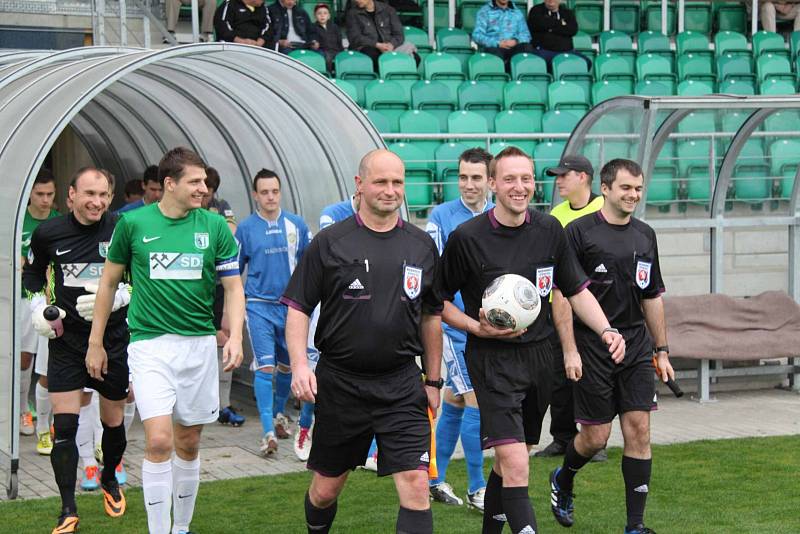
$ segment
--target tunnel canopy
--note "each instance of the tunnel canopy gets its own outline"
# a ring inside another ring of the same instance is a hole
[[[271,168],[283,179],[283,206],[303,215],[313,228],[323,206],[346,197],[351,190],[360,157],[367,151],[384,145],[378,133],[354,102],[325,77],[284,55],[251,46],[215,42],[156,50],[89,47],[59,52],[11,51],[0,54],[0,181],[0,305],[0,452],[16,456],[17,432],[12,428],[17,404],[19,343],[14,327],[20,292],[20,235],[26,204],[33,180],[58,137],[69,127],[96,165],[113,173],[118,178],[117,193],[121,197],[123,181],[140,178],[145,167],[158,161],[167,150],[180,144],[195,149],[222,177],[221,193],[239,215],[251,213],[250,180],[260,168]]]

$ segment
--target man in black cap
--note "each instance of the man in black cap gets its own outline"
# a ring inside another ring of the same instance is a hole
[[[553,385],[550,409],[551,421],[549,430],[554,439],[547,447],[534,454],[540,457],[562,456],[565,452],[567,444],[578,432],[574,419],[572,381],[577,381],[581,376],[581,362],[575,345],[569,318],[571,311],[568,301],[558,294],[562,301],[561,306],[554,307],[554,315],[557,309],[565,314],[564,320],[558,322],[566,327],[568,341],[562,345],[555,333],[551,338],[553,354]],[[566,228],[569,223],[585,215],[599,210],[603,205],[603,197],[596,194],[591,190],[594,171],[588,159],[580,155],[565,155],[556,167],[546,170],[547,174],[556,177],[556,186],[563,201],[551,210],[551,214]],[[606,461],[607,454],[604,448],[593,457],[591,461]]]

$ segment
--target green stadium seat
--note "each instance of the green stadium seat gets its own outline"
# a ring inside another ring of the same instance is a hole
[[[410,109],[410,102],[404,88],[396,82],[381,80],[374,80],[365,87],[365,101],[367,109],[378,111],[385,115],[390,122],[391,131],[397,131],[399,127],[398,122],[399,116],[404,112]]]
[[[329,78],[329,74],[327,71],[325,59],[320,53],[308,50],[294,50],[287,55],[292,58],[302,63]]]
[[[714,66],[712,54],[698,54],[691,52],[689,53],[681,54],[678,59],[677,67],[679,80],[697,80],[712,83],[716,82],[716,77],[714,73]]]
[[[789,38],[790,50],[790,55],[793,62],[796,59],[800,50],[800,30],[791,33]]]
[[[592,85],[592,104],[596,105],[603,101],[619,96],[629,95],[628,86],[628,82],[621,82],[613,80],[604,80],[596,82]]]
[[[643,6],[645,22],[645,29],[660,32],[662,31],[662,0],[643,0]],[[667,35],[674,35],[676,31],[676,1],[670,0],[667,7]]]
[[[677,92],[678,96],[700,96],[712,94],[714,93],[713,86],[708,83],[699,81],[690,80],[686,80],[678,84]]]
[[[573,36],[573,48],[593,61],[597,54],[597,51],[593,48],[591,36],[582,31],[578,31],[575,36]]]
[[[793,83],[785,79],[765,79],[759,85],[759,94],[766,95],[786,95],[795,94],[797,92]]]
[[[440,145],[435,154],[435,165],[437,180],[442,183],[443,195],[443,201],[447,201],[456,199],[460,197],[460,193],[458,189],[458,162],[461,154],[470,147],[479,145],[470,143],[468,144],[449,142]]]
[[[501,93],[506,83],[509,79],[509,75],[505,72],[505,65],[502,59],[496,55],[484,53],[478,53],[469,58],[468,65],[468,69],[469,79],[490,84],[496,90]]]
[[[780,139],[771,143],[769,147],[769,154],[771,165],[771,170],[770,174],[774,177],[779,177],[778,184],[778,189],[775,193],[777,198],[786,199],[790,198],[793,190],[798,164],[800,161],[800,140],[796,139]]]
[[[685,31],[680,33],[676,37],[676,45],[678,56],[691,52],[710,52],[710,45],[708,37],[705,33],[701,33],[697,31]]]
[[[331,81],[360,106],[364,104],[363,100],[359,103],[358,101],[359,97],[357,89],[355,85],[347,81],[343,80],[339,78],[335,78],[331,80]]]
[[[537,195],[545,204],[549,205],[553,199],[554,182],[555,178],[547,175],[546,171],[558,165],[566,145],[565,141],[550,141],[546,142],[540,142],[536,147],[534,153],[536,187]]]
[[[552,77],[548,72],[546,63],[544,59],[534,54],[524,53],[513,55],[510,61],[511,79],[515,81],[524,81],[534,83],[542,95],[546,95],[548,86],[552,81]]]
[[[411,88],[420,78],[415,60],[410,55],[403,53],[391,52],[382,54],[378,58],[380,78],[388,81],[392,81],[402,86],[406,94],[406,98],[410,100],[410,92]]]
[[[450,54],[459,59],[461,66],[461,70],[465,75],[467,72],[467,65],[469,58],[473,55],[474,51],[471,46],[470,36],[467,32],[460,28],[441,28],[436,33],[436,37],[437,51]]]
[[[542,129],[543,133],[571,133],[583,117],[584,113],[580,110],[550,110],[543,115],[542,122]]]
[[[506,83],[503,93],[504,108],[510,110],[527,115],[535,127],[535,131],[541,131],[541,123],[542,117],[546,109],[546,101],[542,96],[537,87],[532,82],[515,81]]]
[[[673,71],[671,63],[667,58],[650,54],[646,54],[637,56],[636,64],[637,76],[638,80],[643,80],[660,81],[666,84],[671,84],[671,87],[675,85],[677,77]]]
[[[589,73],[589,69],[585,60],[581,57],[573,54],[562,53],[555,56],[552,61],[552,69],[554,81],[568,81],[573,82],[581,86],[586,94],[589,94],[593,80],[593,76]]]
[[[575,109],[586,111],[590,108],[589,98],[584,89],[579,85],[573,82],[557,81],[550,84],[548,88],[548,109],[552,110]]]
[[[675,83],[670,84],[662,81],[643,80],[638,82],[635,88],[635,94],[647,96],[670,96],[675,94]]]
[[[638,51],[639,55],[649,53],[666,57],[674,64],[674,59],[675,55],[672,49],[670,39],[659,32],[650,30],[639,33],[637,41],[638,45]]]
[[[502,93],[497,90],[486,82],[474,81],[466,81],[459,86],[458,93],[459,109],[464,110],[471,111],[483,116],[486,120],[490,132],[493,131],[494,120],[495,116],[502,108]]]
[[[610,24],[612,30],[624,32],[631,34],[637,33],[640,28],[640,5],[639,0],[611,0],[610,13],[611,17]]]
[[[425,111],[415,109],[407,111],[400,115],[398,120],[400,133],[416,133],[420,134],[431,133],[436,134],[441,133],[442,129],[438,118],[434,115]],[[425,154],[426,159],[433,161],[435,158],[435,152],[441,143],[439,140],[410,140],[404,141],[415,146]]]
[[[678,172],[675,160],[675,142],[669,139],[664,145],[656,160],[646,192],[647,196],[646,203],[649,205],[659,206],[668,205],[674,202],[677,198],[678,181],[677,180]]]
[[[594,64],[596,81],[613,80],[627,82],[629,92],[633,92],[634,80],[633,65],[626,60],[627,59],[616,54],[606,53],[597,57]]]
[[[739,200],[762,202],[769,199],[771,187],[770,168],[766,161],[764,148],[762,139],[755,139],[751,138],[746,141],[736,161],[732,176],[732,181],[735,198]]]
[[[425,80],[413,85],[411,91],[411,100],[412,108],[429,112],[439,120],[441,130],[446,131],[449,114],[457,109],[457,98],[448,86],[444,85],[442,82]]]
[[[735,133],[749,116],[749,113],[737,110],[723,112],[721,115],[721,132],[731,132]]]
[[[606,54],[612,52],[630,53],[635,54],[631,37],[626,33],[613,30],[601,32],[598,38],[599,49],[601,54]]]
[[[405,200],[410,210],[423,209],[431,206],[433,202],[433,192],[434,180],[433,171],[425,154],[416,146],[402,142],[390,144],[387,148],[401,158],[405,167]]]
[[[423,58],[434,51],[429,41],[427,32],[419,28],[411,26],[404,26],[404,33],[405,39],[416,46],[418,55]]]
[[[449,87],[454,95],[456,94],[458,87],[466,78],[462,68],[460,60],[455,56],[447,53],[437,52],[427,56],[424,61],[424,75],[425,79],[439,81],[443,83]]]
[[[451,113],[448,118],[448,132],[451,134],[468,133],[470,134],[489,133],[489,124],[484,116],[473,111],[459,110]]]
[[[711,189],[709,160],[710,148],[710,141],[706,139],[681,141],[677,142],[677,156],[679,177],[686,180],[687,196],[688,200],[695,202],[707,203],[710,198]]]
[[[392,133],[397,130],[393,130],[390,120],[384,114],[379,111],[364,109],[363,111],[367,116],[370,121],[380,133]]]
[[[525,150],[515,142],[495,141],[490,144],[489,151],[494,157],[503,150],[509,147],[513,146],[520,149],[524,151]],[[532,157],[533,157],[532,153],[526,152]]]
[[[757,57],[756,63],[756,72],[758,80],[762,81],[766,79],[785,79],[790,81],[794,81],[795,76],[792,72],[791,65],[786,57],[782,56],[777,56],[770,53]]]
[[[748,57],[726,54],[717,58],[717,79],[721,82],[730,79],[742,79],[755,81],[756,77],[752,70],[751,60]]]
[[[700,32],[706,34],[710,34],[712,30],[712,23],[711,2],[705,1],[686,1],[684,5],[684,30]]]
[[[574,5],[575,14],[579,29],[589,35],[597,35],[603,30],[603,0],[575,0]]]
[[[733,31],[743,33],[747,32],[747,14],[745,6],[741,2],[735,1],[731,2],[717,1],[712,2],[715,11],[714,15],[716,22],[715,27],[720,31]]]
[[[718,57],[727,54],[741,55],[743,54],[750,55],[750,51],[748,47],[747,38],[741,33],[734,31],[721,31],[714,35],[715,52]]]
[[[494,129],[496,133],[515,133],[519,134],[536,133],[541,129],[539,125],[535,125],[528,116],[522,113],[511,110],[506,110],[497,114],[495,118]],[[518,147],[527,153],[532,154],[537,143],[533,140],[504,140]]]
[[[712,111],[692,111],[677,124],[677,131],[683,133],[693,133],[712,132],[716,130],[716,112]]]
[[[769,54],[783,56],[790,59],[790,52],[786,47],[786,43],[782,35],[774,32],[760,31],[752,35],[752,43],[753,55],[757,58],[762,55]]]
[[[796,131],[798,123],[800,123],[800,111],[796,110],[783,109],[772,113],[766,118],[763,124],[764,131],[769,132],[789,132]]]
[[[449,25],[449,2],[434,0],[434,19],[433,21],[435,30],[448,27]],[[429,28],[429,19],[427,1],[421,0],[420,5],[422,10],[423,20],[423,28]]]
[[[719,83],[718,93],[726,94],[749,95],[756,95],[756,90],[752,80],[742,80],[730,79]]]
[[[469,3],[462,3],[458,8],[459,15],[462,29],[463,29],[471,34],[474,30],[476,23],[476,17],[478,12],[482,8],[483,4]]]
[[[371,81],[377,79],[377,75],[373,70],[373,63],[370,57],[360,52],[354,51],[343,51],[336,55],[334,61],[335,69],[337,77],[350,82],[355,86],[358,92],[359,103],[364,103],[364,90],[367,84]]]

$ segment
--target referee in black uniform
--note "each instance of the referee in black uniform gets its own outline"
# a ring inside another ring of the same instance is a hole
[[[607,359],[624,357],[624,340],[610,326],[594,297],[585,289],[589,282],[568,245],[561,224],[554,217],[529,209],[534,187],[532,160],[516,147],[508,147],[499,153],[491,164],[489,184],[496,197],[496,207],[460,225],[451,235],[443,253],[440,282],[442,295],[449,301],[460,289],[466,313],[445,301],[443,317],[447,323],[468,333],[465,357],[481,411],[481,439],[483,448],[494,447],[496,460],[486,488],[483,533],[500,533],[506,520],[514,533],[536,532],[536,521],[528,495],[529,447],[539,442],[542,420],[548,406],[552,380],[550,335],[551,331],[549,293],[556,285],[569,300],[575,312],[589,324],[598,342],[604,344]],[[535,283],[541,299],[541,310],[537,319],[527,330],[518,333],[491,327],[480,308],[483,291],[496,277],[509,273],[523,276]]]
[[[574,388],[576,422],[582,423],[580,432],[567,446],[563,466],[554,470],[550,477],[552,510],[558,522],[566,527],[573,524],[573,479],[578,470],[586,464],[594,454],[605,446],[610,434],[612,420],[619,413],[624,442],[622,469],[626,490],[627,520],[625,534],[645,534],[654,532],[644,526],[644,512],[651,474],[650,413],[657,406],[652,359],[655,347],[659,376],[674,378],[674,372],[669,362],[662,294],[665,290],[660,271],[656,235],[652,228],[632,215],[641,198],[643,174],[639,164],[625,159],[613,159],[601,169],[601,191],[606,200],[601,210],[576,220],[567,227],[568,239],[584,270],[591,273],[590,291],[594,294],[610,321],[623,335],[627,346],[625,361],[614,363],[605,356],[605,350],[579,316],[574,322],[574,336],[582,359],[583,375]]]
[[[94,294],[85,288],[98,283],[117,218],[106,210],[110,202],[111,179],[95,168],[87,167],[76,171],[68,189],[73,212],[41,223],[33,233],[29,255],[23,270],[23,287],[32,297],[32,319],[37,332],[50,338],[48,368],[49,393],[53,408],[55,437],[50,460],[62,499],[62,511],[55,533],[76,532],[78,524],[75,491],[78,454],[75,438],[77,430],[83,387],[93,388],[101,394],[102,444],[104,464],[101,480],[106,513],[113,517],[122,516],[125,510],[125,499],[115,477],[115,470],[127,445],[122,414],[128,393],[129,376],[127,361],[128,332],[126,314],[129,295],[127,286],[121,287],[115,296],[114,307],[104,339],[104,344],[109,357],[100,379],[90,378],[85,361],[91,324],[84,316],[90,317]],[[61,313],[63,333],[59,338],[43,316],[46,306],[44,291],[48,282],[47,269],[52,263],[55,280],[54,303]],[[80,306],[89,303],[89,309]]]
[[[374,434],[379,447],[378,476],[393,475],[400,500],[397,533],[432,533],[433,523],[428,494],[428,466],[430,458],[430,426],[426,409],[436,412],[440,401],[442,333],[440,315],[443,303],[433,288],[439,261],[436,245],[426,232],[402,221],[398,210],[404,198],[404,168],[401,159],[387,150],[376,150],[367,154],[360,163],[356,187],[361,200],[357,214],[318,232],[290,280],[282,300],[289,308],[285,333],[293,372],[292,388],[296,397],[315,404],[315,423],[308,467],[315,472],[305,499],[305,513],[309,533],[328,532],[335,518],[337,499],[351,470],[364,463]],[[320,301],[321,309],[314,342],[321,354],[315,374],[308,369],[306,348],[309,316]],[[425,385],[414,357],[422,354],[427,375]]]

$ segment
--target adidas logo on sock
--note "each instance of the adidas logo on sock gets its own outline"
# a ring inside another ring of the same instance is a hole
[[[362,284],[358,278],[356,278],[348,287],[348,289],[353,290],[363,290],[364,288],[363,284]]]
[[[595,268],[595,272],[602,273],[607,273],[607,270],[604,264],[601,263],[600,265]]]
[[[526,525],[523,529],[519,531],[519,534],[536,534],[536,532],[530,525]]]
[[[639,486],[634,489],[635,492],[644,493],[648,493],[649,491],[648,485],[646,484],[644,484]]]
[[[492,518],[497,521],[506,522],[507,522],[507,518],[505,514],[496,514],[498,515],[493,515]]]
[[[429,462],[429,455],[427,451],[422,454],[419,461],[423,462]]]

